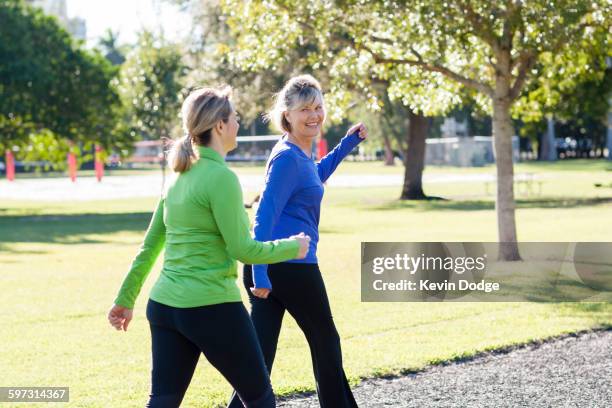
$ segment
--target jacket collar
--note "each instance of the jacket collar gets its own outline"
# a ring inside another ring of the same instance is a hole
[[[220,163],[226,165],[225,160],[218,152],[213,149],[209,147],[203,146],[198,146],[198,150],[200,158],[203,159],[201,158],[212,160]]]

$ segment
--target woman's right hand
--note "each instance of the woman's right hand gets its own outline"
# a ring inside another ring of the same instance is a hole
[[[299,251],[297,257],[294,259],[304,259],[306,256],[308,252],[311,239],[308,235],[305,235],[302,231],[300,234],[289,237],[295,239],[299,244]]]
[[[133,309],[131,309],[114,304],[110,310],[108,314],[108,319],[110,324],[117,330],[122,330],[127,331],[128,326],[133,317]]]

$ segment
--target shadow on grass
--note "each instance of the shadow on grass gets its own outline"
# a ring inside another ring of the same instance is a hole
[[[600,303],[577,303],[580,302],[588,302],[593,296],[604,295],[604,300],[609,298],[609,292],[602,289],[595,289],[582,282],[576,280],[560,277],[557,281],[549,280],[545,279],[539,282],[535,279],[521,283],[514,284],[506,281],[500,281],[500,285],[504,288],[504,295],[499,298],[493,298],[502,302],[506,296],[508,301],[526,301],[534,303],[563,304],[570,302],[577,302],[572,304],[583,306],[572,306],[567,309],[574,310],[582,310],[586,312],[598,312],[602,310]]]
[[[139,212],[137,213],[102,214],[78,214],[15,216],[0,216],[0,251],[3,247],[2,243],[36,242],[47,243],[96,243],[101,241],[84,237],[91,234],[106,234],[130,231],[145,232],[151,217],[151,212]]]
[[[606,302],[578,302],[574,303],[564,303],[560,304],[560,309],[567,313],[569,315],[574,315],[578,312],[586,314],[605,312],[605,311],[610,309],[610,304]],[[612,322],[606,326],[612,331]]]
[[[352,230],[346,229],[341,229],[335,228],[337,229],[331,228],[325,228],[321,227],[323,228],[319,228],[319,235],[326,234],[343,234],[352,233]]]
[[[379,205],[371,206],[366,206],[362,209],[381,211],[403,209],[413,209],[419,211],[447,210],[458,211],[469,211],[494,210],[496,203],[492,200],[459,200],[455,201],[449,200],[406,201],[394,200]],[[571,197],[553,197],[549,198],[523,199],[516,199],[516,208],[571,208],[612,203],[612,197],[581,198]]]
[[[35,250],[28,250],[16,249],[10,248],[10,252],[15,255],[38,255],[47,253],[49,251]],[[7,245],[0,242],[0,252],[4,250],[8,252],[9,249]],[[8,262],[4,260],[3,260],[2,262]]]

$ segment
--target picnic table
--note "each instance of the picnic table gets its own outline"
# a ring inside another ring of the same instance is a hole
[[[540,196],[542,192],[542,179],[533,173],[518,173],[514,175],[515,191],[517,195],[532,196]],[[497,182],[497,175],[491,175],[485,182],[485,195],[493,195],[489,187]]]

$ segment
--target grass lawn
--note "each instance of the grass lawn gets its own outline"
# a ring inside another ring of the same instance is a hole
[[[117,332],[106,322],[106,313],[140,243],[156,200],[152,199],[67,203],[4,201],[0,204],[0,261],[2,289],[0,308],[3,325],[0,335],[0,386],[70,386],[70,407],[142,407],[147,400],[150,378],[150,338],[144,310],[149,290],[159,272],[160,261],[148,279],[136,305],[135,318],[127,332]],[[523,303],[360,303],[360,241],[496,241],[496,221],[493,196],[486,194],[483,183],[433,183],[425,185],[426,193],[446,197],[448,201],[398,202],[399,188],[327,188],[323,206],[319,258],[342,343],[345,368],[353,385],[361,378],[416,370],[432,363],[470,355],[485,350],[589,328],[612,325],[612,303],[537,304]],[[577,160],[560,163],[517,165],[516,172],[532,172],[542,178],[541,194],[518,196],[517,207],[518,238],[522,241],[610,241],[612,226],[612,188],[595,186],[612,184],[612,165],[606,162]],[[291,317],[286,316],[272,379],[277,394],[315,389],[307,343]],[[231,390],[220,375],[202,357],[184,401],[183,407],[217,406],[226,402]],[[401,174],[402,167],[385,167],[377,163],[346,163],[338,170],[346,174]],[[427,167],[426,173],[494,172],[491,166],[474,169]],[[261,171],[261,167],[240,167],[237,173]],[[245,192],[246,200],[256,192]]]

